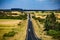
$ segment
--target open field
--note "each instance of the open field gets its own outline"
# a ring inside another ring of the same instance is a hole
[[[20,20],[8,19],[0,19],[0,40],[25,40],[27,27],[27,20]],[[12,31],[17,32],[14,36],[10,37],[4,37],[3,35],[6,33],[8,33]]]
[[[0,27],[14,27],[22,20],[18,20],[8,19],[0,19]]]

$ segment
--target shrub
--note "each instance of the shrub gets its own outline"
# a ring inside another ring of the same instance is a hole
[[[45,20],[45,26],[46,30],[53,29],[55,29],[56,18],[53,12],[52,14],[48,15],[47,16]]]
[[[53,36],[55,38],[59,38],[60,36],[60,31],[53,30],[49,30],[48,32],[47,30],[47,34]]]
[[[17,16],[0,16],[0,19],[23,19],[23,20],[27,19],[27,14],[23,15]]]
[[[48,32],[47,30],[47,34],[51,35],[52,36],[56,35],[57,33],[57,31],[53,30],[49,30]]]
[[[6,33],[2,36],[4,37],[12,37],[17,33],[13,31],[12,31],[8,33]]]
[[[19,22],[18,25],[19,27],[21,24],[21,22]]]
[[[34,18],[36,20],[38,19],[34,16],[31,17]]]
[[[60,23],[58,22],[56,22],[55,28],[56,26],[55,30],[60,31]]]

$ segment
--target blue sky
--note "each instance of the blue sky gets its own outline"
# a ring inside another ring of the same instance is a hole
[[[60,9],[60,0],[0,0],[0,9],[5,9],[16,8],[29,9],[34,9],[47,10]]]

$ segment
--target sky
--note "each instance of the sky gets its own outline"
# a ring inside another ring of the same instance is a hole
[[[60,9],[60,0],[0,0],[0,9],[5,9],[18,8],[27,9],[31,9],[44,10],[51,10]]]

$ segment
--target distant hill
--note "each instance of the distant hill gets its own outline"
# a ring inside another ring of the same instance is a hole
[[[40,10],[36,9],[38,10],[32,9],[26,9],[16,8],[13,8],[9,9],[0,9],[0,11],[60,11],[60,9],[50,10]]]
[[[0,11],[23,11],[23,9],[17,8],[13,8],[9,9],[0,9]]]
[[[12,11],[23,11],[23,9],[17,8],[11,8]]]

